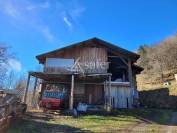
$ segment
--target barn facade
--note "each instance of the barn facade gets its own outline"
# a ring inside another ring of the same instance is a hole
[[[134,64],[140,56],[137,54],[124,49],[103,40],[97,38],[93,38],[88,40],[73,44],[66,47],[62,48],[49,52],[36,56],[39,63],[43,65],[43,71],[37,72],[30,71],[28,77],[28,81],[26,89],[26,93],[28,92],[29,81],[31,76],[35,77],[41,81],[41,99],[45,90],[51,90],[62,91],[66,93],[66,97],[65,100],[67,108],[72,109],[78,105],[78,103],[83,103],[95,105],[103,105],[108,106],[112,108],[131,108],[133,107],[138,96],[136,84],[136,74],[138,74],[144,69]],[[26,101],[26,94],[23,100]]]

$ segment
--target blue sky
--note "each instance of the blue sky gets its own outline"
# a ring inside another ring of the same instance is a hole
[[[11,50],[16,55],[17,59],[11,61],[11,67],[17,72],[22,73],[31,70],[35,70],[38,64],[35,56],[39,54],[83,40],[94,37],[98,37],[132,51],[136,51],[140,44],[151,44],[156,43],[169,36],[176,33],[177,29],[177,0],[104,0],[0,0],[0,42],[12,47]]]

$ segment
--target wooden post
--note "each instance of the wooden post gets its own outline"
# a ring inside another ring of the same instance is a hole
[[[28,90],[29,87],[30,77],[31,76],[29,72],[28,75],[28,77],[26,86],[24,98],[24,103],[26,103]]]
[[[106,105],[106,92],[107,94],[106,89],[106,80],[104,83],[104,105]]]
[[[108,102],[106,106],[106,109],[109,113],[111,110],[111,76],[109,76],[108,87],[107,92],[108,90]],[[106,82],[106,84],[107,84],[107,83]]]
[[[70,99],[70,104],[69,109],[72,110],[73,110],[73,99],[74,85],[74,75],[72,75],[71,80],[71,86]]]
[[[47,83],[43,81],[42,80],[41,86],[41,90],[39,98],[39,101],[43,99],[42,98],[44,92],[46,88]]]
[[[122,77],[124,83],[125,81],[125,72],[123,72],[123,76]]]
[[[109,104],[111,107],[111,76],[109,76],[109,88],[108,86],[109,90]]]
[[[34,89],[33,89],[32,102],[32,107],[34,105],[35,97],[36,90],[38,78],[35,78]]]
[[[133,103],[133,95],[134,89],[133,80],[132,67],[131,61],[129,58],[128,63],[128,73],[130,85],[131,92],[130,90],[131,94],[131,102],[132,104],[130,104],[130,108],[131,107]]]

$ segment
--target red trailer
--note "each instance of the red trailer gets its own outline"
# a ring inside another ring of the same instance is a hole
[[[65,94],[64,92],[50,91],[45,91],[43,95],[42,100],[40,102],[40,107],[44,108],[45,109],[54,110],[58,110],[63,108],[64,102]]]

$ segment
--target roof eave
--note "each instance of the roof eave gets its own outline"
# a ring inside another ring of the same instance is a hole
[[[41,58],[46,58],[49,54],[54,53],[58,51],[61,51],[65,49],[70,48],[74,46],[76,46],[80,44],[84,43],[88,41],[94,41],[92,40],[103,42],[101,43],[105,43],[103,44],[111,49],[112,46],[113,47],[114,47],[121,50],[123,54],[125,52],[128,56],[129,58],[133,59],[134,62],[136,62],[140,57],[141,56],[135,53],[122,48],[111,43],[105,41],[101,39],[95,37],[87,40],[72,44],[73,45],[69,45],[65,47],[61,48],[48,52],[41,54],[36,56],[36,58],[39,62],[43,64],[45,62],[40,61],[43,59]],[[113,49],[115,48],[112,48]]]

